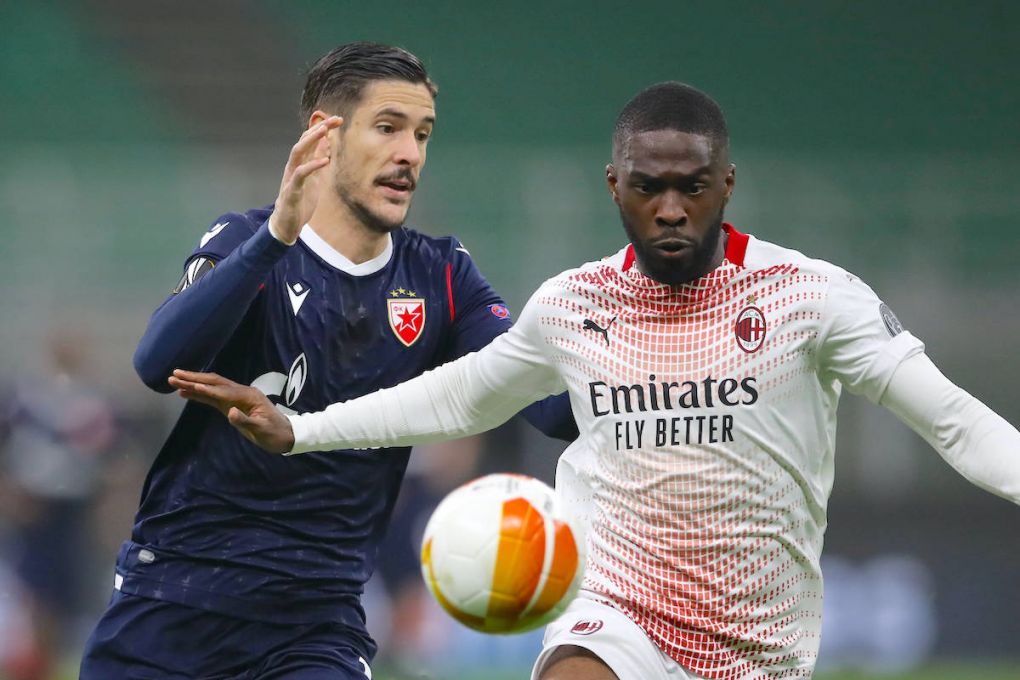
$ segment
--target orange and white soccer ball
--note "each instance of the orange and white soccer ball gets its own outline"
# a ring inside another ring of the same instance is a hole
[[[518,633],[541,626],[558,616],[575,596],[580,583],[584,567],[583,539],[578,527],[566,514],[561,501],[552,488],[538,480],[524,475],[493,474],[472,481],[451,492],[437,507],[425,528],[421,559],[424,580],[439,604],[456,619],[468,627],[487,633]]]

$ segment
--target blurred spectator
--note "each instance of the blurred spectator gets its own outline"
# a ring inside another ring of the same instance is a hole
[[[0,676],[10,680],[40,680],[47,677],[52,665],[50,647],[40,636],[41,627],[36,621],[36,612],[30,597],[17,577],[4,563],[0,561]]]
[[[117,440],[118,429],[112,404],[84,377],[90,350],[87,335],[80,325],[61,325],[49,333],[41,368],[18,378],[4,397],[0,430],[0,512],[3,530],[0,560],[10,566],[11,592],[24,588],[35,631],[30,637],[43,647],[41,665],[16,676],[25,678],[45,677],[47,663],[52,664],[60,657],[70,629],[86,604],[91,547],[87,510],[97,491],[104,459]],[[11,612],[18,610],[13,599],[7,601]]]

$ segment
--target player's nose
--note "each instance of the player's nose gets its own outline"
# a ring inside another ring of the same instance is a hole
[[[671,190],[663,192],[657,204],[655,219],[660,226],[683,226],[686,222],[688,216],[680,192]]]
[[[394,148],[394,155],[393,160],[399,164],[415,167],[421,165],[423,157],[422,148],[415,134],[402,134]]]

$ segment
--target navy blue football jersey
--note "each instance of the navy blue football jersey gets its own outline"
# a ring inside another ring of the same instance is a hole
[[[185,263],[183,280],[153,316],[134,358],[138,372],[150,387],[169,393],[166,378],[174,368],[214,371],[237,382],[257,386],[285,412],[309,412],[396,384],[485,345],[512,324],[506,306],[477,270],[466,250],[452,237],[434,238],[404,227],[392,232],[390,248],[374,260],[354,266],[307,227],[292,248],[275,240],[267,229],[268,208],[220,217]],[[319,452],[288,458],[265,453],[243,438],[216,409],[188,402],[147,476],[132,536],[118,556],[117,585],[122,591],[256,620],[301,623],[332,620],[364,628],[359,596],[374,567],[376,548],[390,516],[408,460],[409,449]],[[563,408],[545,413],[547,420],[571,419],[565,398]]]

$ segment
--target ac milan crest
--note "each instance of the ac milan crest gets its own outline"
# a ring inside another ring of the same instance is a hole
[[[422,333],[425,321],[425,300],[420,298],[402,298],[394,299],[387,299],[388,317],[391,328],[397,337],[404,345],[409,347],[418,340]]]
[[[737,344],[745,353],[753,353],[759,350],[764,343],[767,330],[767,325],[763,312],[755,306],[747,306],[738,315],[734,327]]]
[[[570,632],[577,635],[589,635],[595,633],[603,627],[603,622],[600,620],[580,620],[575,623]]]

